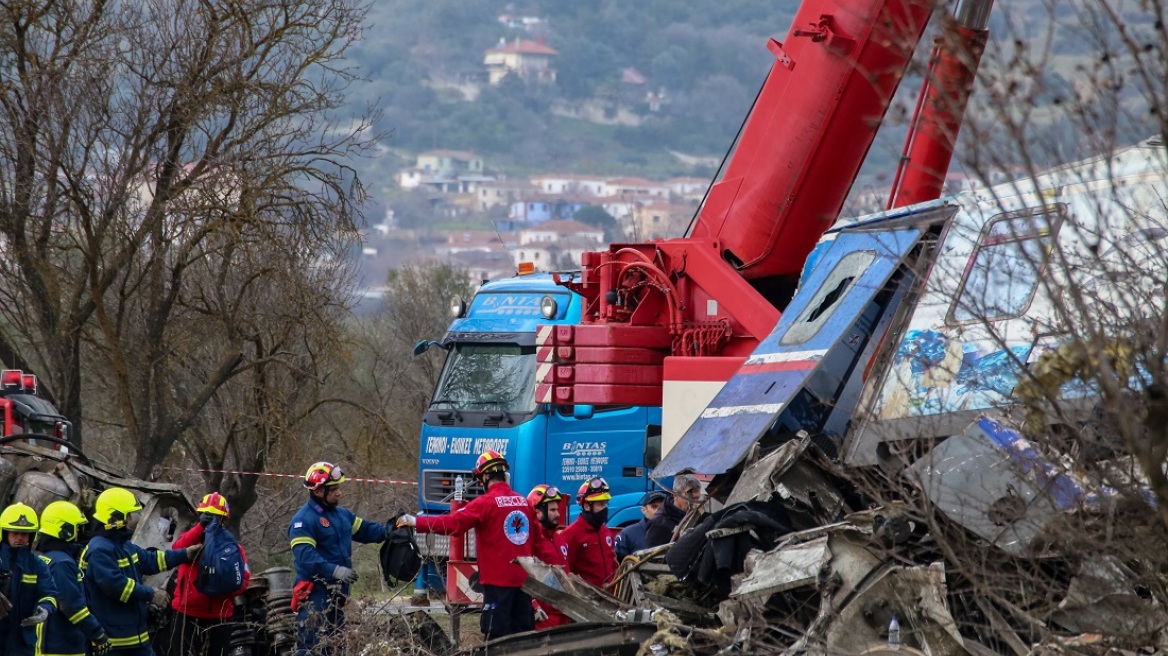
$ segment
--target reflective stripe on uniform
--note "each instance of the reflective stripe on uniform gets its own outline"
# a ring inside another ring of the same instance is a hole
[[[149,638],[149,632],[144,632],[135,636],[123,637],[109,637],[109,641],[112,647],[119,647],[136,646],[148,642]]]
[[[353,522],[352,527],[352,534],[355,535],[363,524],[363,519],[359,517],[356,517]]]
[[[119,597],[120,601],[124,603],[130,599],[132,593],[135,588],[136,584],[133,579],[127,579],[125,586]]]
[[[314,538],[308,537],[296,537],[291,540],[291,545],[294,549],[294,547],[300,545],[308,545],[314,548],[318,547]]]
[[[156,552],[157,556],[158,564],[158,568],[160,572],[167,570],[167,565],[164,551],[160,550]]]
[[[35,584],[37,583],[37,574],[33,573],[23,573],[21,579],[22,583]]]
[[[82,609],[73,615],[68,618],[68,621],[73,624],[78,624],[91,615],[90,611],[87,607]]]

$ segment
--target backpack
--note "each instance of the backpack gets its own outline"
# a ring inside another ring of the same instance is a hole
[[[204,529],[204,547],[198,560],[195,587],[200,593],[209,597],[220,597],[239,592],[244,586],[244,574],[247,568],[239,543],[230,531],[216,520]]]
[[[416,577],[421,567],[421,556],[411,529],[404,527],[392,530],[380,549],[380,558],[383,577],[388,585],[396,581],[409,581]]]

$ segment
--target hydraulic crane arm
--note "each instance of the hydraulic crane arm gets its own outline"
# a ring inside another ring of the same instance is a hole
[[[775,61],[720,179],[711,187],[689,237],[636,244],[612,244],[607,251],[584,253],[580,277],[563,282],[586,299],[581,325],[548,327],[539,333],[537,401],[558,404],[658,405],[662,403],[665,359],[705,376],[714,369],[703,364],[710,356],[745,357],[770,333],[792,293],[807,256],[825,230],[834,223],[926,27],[934,5],[931,0],[803,0],[784,42],[769,41]],[[947,79],[932,80],[934,92],[919,104],[916,129],[935,125],[930,135],[912,143],[928,155],[904,165],[901,186],[914,191],[900,199],[935,197],[946,166],[977,61],[965,58],[958,85]],[[950,40],[970,39],[978,53],[984,41],[984,24],[954,22]],[[965,0],[969,4],[986,8],[993,0]],[[627,376],[629,362],[638,362],[637,376]],[[937,75],[950,75],[952,70],[939,67]]]

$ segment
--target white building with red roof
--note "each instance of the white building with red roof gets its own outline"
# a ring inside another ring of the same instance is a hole
[[[538,41],[516,39],[513,41],[500,40],[496,46],[485,51],[484,64],[488,73],[488,80],[491,85],[496,85],[506,76],[513,73],[526,80],[535,80],[541,82],[554,82],[556,78],[556,71],[552,64],[552,59],[560,54],[545,44],[542,38]]]

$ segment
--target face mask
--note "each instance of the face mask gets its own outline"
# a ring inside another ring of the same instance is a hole
[[[598,528],[607,522],[608,518],[608,507],[596,512],[588,511],[582,511],[581,516],[594,528]]]

